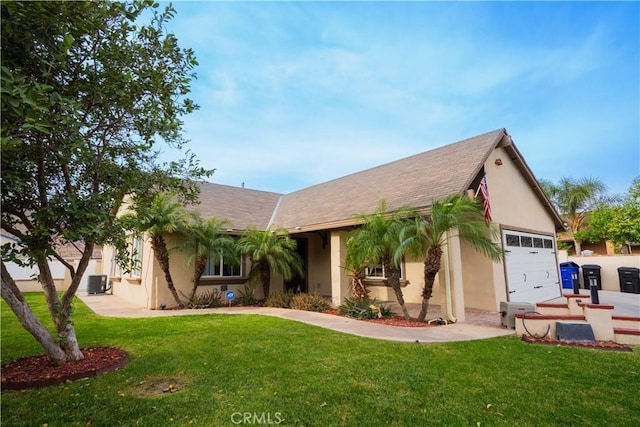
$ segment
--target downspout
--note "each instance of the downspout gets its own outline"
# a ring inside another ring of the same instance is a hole
[[[449,233],[447,232],[445,233],[446,239],[446,243],[444,249],[445,265],[446,263],[445,274],[445,288],[447,308],[447,315],[450,321],[457,324],[457,319],[452,313],[451,283],[450,266],[450,257],[448,248],[449,242]]]

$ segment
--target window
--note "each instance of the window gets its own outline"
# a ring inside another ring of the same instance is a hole
[[[226,261],[218,255],[210,256],[207,262],[203,275],[203,277],[242,277],[243,275],[244,265],[243,258],[241,257],[234,262]]]
[[[366,267],[365,274],[366,278],[373,279],[385,279],[386,277],[384,266],[381,259],[380,261],[376,266],[372,267]],[[400,268],[401,272],[400,277],[404,277],[403,270],[403,262],[400,262]]]
[[[118,262],[117,257],[117,249],[114,247],[113,249],[111,263],[112,261],[112,276],[115,277],[119,277],[122,275],[122,271],[121,267]]]
[[[520,246],[520,240],[518,235],[508,234],[506,234],[506,242],[507,246],[518,247]]]
[[[381,261],[377,266],[369,268],[369,267],[366,268],[365,273],[366,277],[371,278],[385,278],[384,267]]]
[[[142,257],[143,245],[143,241],[141,236],[134,236],[132,244],[132,258],[131,277],[139,278],[141,275]]]

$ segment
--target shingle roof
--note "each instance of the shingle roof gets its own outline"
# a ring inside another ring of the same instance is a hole
[[[290,229],[301,227],[307,229],[319,229],[331,224],[348,223],[353,221],[354,214],[374,212],[382,198],[386,199],[388,209],[393,210],[407,205],[419,208],[430,206],[432,201],[454,193],[461,193],[465,191],[479,171],[487,157],[506,134],[504,128],[488,133],[337,179],[292,193],[284,195],[275,213],[273,223],[278,226]]]
[[[505,129],[500,129],[340,178],[284,195],[216,184],[205,183],[201,185],[201,203],[199,210],[205,218],[213,216],[232,219],[232,228],[242,230],[251,225],[261,230],[269,226],[282,227],[292,231],[309,231],[343,227],[356,224],[355,214],[367,214],[375,211],[382,199],[386,199],[388,210],[392,211],[406,205],[426,211],[433,201],[455,193],[464,193],[478,177],[485,161],[496,147],[503,147],[509,154],[545,208],[553,218],[558,230],[562,229],[562,221],[544,193]]]
[[[227,218],[232,222],[231,229],[243,230],[251,226],[260,229],[265,229],[268,225],[274,211],[280,198],[281,194],[223,185],[210,183],[200,183],[200,204],[191,209],[199,212],[204,220],[212,217]]]

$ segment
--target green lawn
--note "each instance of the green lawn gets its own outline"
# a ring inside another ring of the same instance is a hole
[[[205,315],[146,319],[115,319],[96,316],[78,299],[73,310],[81,346],[119,346],[128,352],[132,362],[120,370],[99,377],[38,390],[2,392],[2,426],[85,426],[89,419],[93,426],[138,426],[190,425],[203,426],[245,425],[348,426],[382,425],[403,426],[501,426],[594,425],[636,426],[640,417],[640,349],[625,353],[526,344],[513,337],[458,343],[436,344],[393,343],[351,336],[277,318],[258,316]],[[20,326],[12,313],[2,300],[2,364],[18,357],[42,353],[38,345]],[[33,293],[27,297],[40,314],[45,309],[42,297]],[[178,390],[170,395],[160,391],[171,382]],[[251,415],[250,423],[243,424],[244,412]]]

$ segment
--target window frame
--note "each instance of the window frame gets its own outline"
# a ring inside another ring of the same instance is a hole
[[[113,248],[111,261],[112,261],[111,271],[113,279],[114,278],[118,278],[118,279],[122,277],[122,268],[118,262],[117,261],[117,252],[118,252],[115,246]]]
[[[142,235],[133,235],[131,242],[131,250],[132,248],[131,257],[132,261],[131,265],[131,269],[129,275],[133,279],[141,279],[142,273],[142,261],[144,244],[144,240]]]
[[[369,275],[370,268],[368,267],[365,268],[365,281],[374,283],[377,282],[384,282],[388,279],[385,274],[384,267],[381,259],[379,263],[373,269],[381,271],[381,275],[377,275],[373,276]],[[406,282],[405,275],[405,259],[403,258],[400,263],[399,268],[400,266],[400,279],[401,283]]]
[[[201,279],[209,280],[230,279],[238,279],[245,278],[245,256],[240,254],[239,265],[231,264],[227,263],[226,269],[232,268],[230,269],[234,270],[239,267],[239,275],[224,275],[225,270],[224,257],[219,257],[217,269],[219,269],[221,274],[207,274],[207,272],[211,273],[212,268],[215,271],[214,263],[212,263],[210,255],[207,259],[207,264],[203,273]]]

